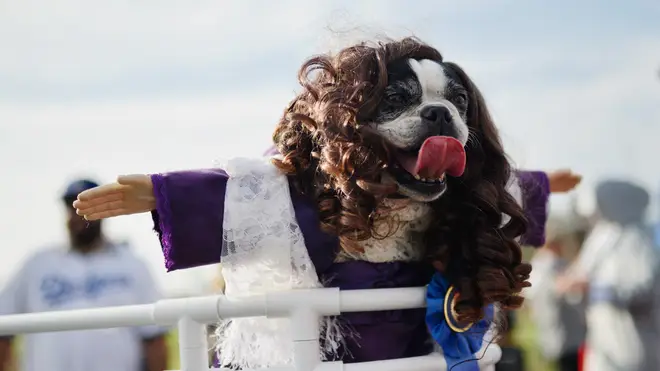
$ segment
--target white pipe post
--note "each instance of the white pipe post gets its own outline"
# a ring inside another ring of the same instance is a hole
[[[294,310],[290,317],[292,333],[293,349],[293,361],[296,371],[313,371],[321,362],[319,338],[320,334],[320,317],[317,312],[307,306],[303,306],[302,308]]]
[[[270,318],[276,318],[289,317],[293,344],[293,365],[297,371],[312,371],[321,364],[321,357],[319,341],[320,333],[320,322],[321,316],[340,315],[340,292],[338,288],[318,288],[314,289],[302,289],[277,293],[270,293],[266,295],[266,316]]]
[[[197,322],[186,316],[178,320],[179,351],[180,355],[180,367],[181,371],[207,371],[209,367],[208,346],[206,328],[205,324]]]

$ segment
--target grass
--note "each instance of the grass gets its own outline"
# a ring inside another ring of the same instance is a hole
[[[522,348],[524,354],[525,370],[534,371],[555,371],[556,367],[545,360],[538,345],[536,327],[531,319],[528,311],[523,309],[517,312],[516,325],[513,334],[513,340],[516,345]]]
[[[178,370],[180,365],[179,353],[178,344],[178,335],[176,331],[171,331],[167,336],[166,340],[168,351],[168,370]]]

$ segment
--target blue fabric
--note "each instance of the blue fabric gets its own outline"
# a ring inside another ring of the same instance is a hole
[[[485,318],[474,324],[466,332],[456,332],[451,329],[445,317],[445,310],[449,313],[449,320],[455,323],[455,319],[451,317],[451,312],[449,306],[454,295],[448,298],[449,303],[445,303],[445,296],[450,287],[448,280],[439,272],[432,277],[432,281],[428,284],[426,297],[427,301],[426,318],[426,323],[432,337],[442,349],[449,371],[479,371],[476,354],[480,349],[485,335],[492,321],[494,314],[494,308],[492,304],[486,308]]]
[[[609,303],[614,305],[618,305],[619,303],[617,299],[616,294],[612,287],[605,285],[595,284],[590,287],[589,292],[589,304],[604,303]]]

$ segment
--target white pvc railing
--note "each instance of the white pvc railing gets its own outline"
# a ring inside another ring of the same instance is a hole
[[[446,366],[443,356],[436,354],[419,357],[360,363],[344,364],[340,362],[321,362],[319,350],[319,317],[338,315],[342,312],[356,312],[420,308],[425,306],[425,288],[408,288],[340,291],[334,288],[317,289],[282,292],[236,299],[230,299],[224,296],[209,296],[162,300],[152,304],[0,316],[0,336],[29,333],[93,329],[147,325],[178,326],[180,367],[184,371],[209,371],[209,362],[206,324],[214,323],[223,318],[252,317],[256,316],[287,317],[291,319],[294,353],[294,365],[289,367],[267,369],[273,371],[367,371],[371,369],[382,371],[446,371]],[[501,350],[494,344],[488,347],[479,361],[481,371],[491,369],[501,356]]]

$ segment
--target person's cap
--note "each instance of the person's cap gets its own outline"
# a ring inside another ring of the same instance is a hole
[[[97,183],[91,180],[87,179],[81,179],[72,182],[67,186],[65,191],[61,198],[64,200],[68,200],[75,199],[83,191],[97,187],[98,185]]]
[[[608,220],[621,224],[628,224],[642,221],[645,215],[650,199],[649,193],[641,186],[630,181],[618,180],[608,180],[598,183],[596,190],[596,197],[598,209],[603,217]]]

